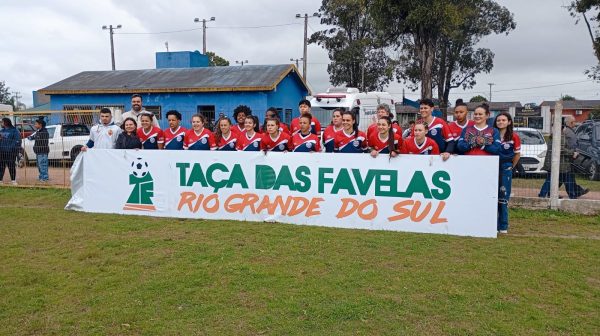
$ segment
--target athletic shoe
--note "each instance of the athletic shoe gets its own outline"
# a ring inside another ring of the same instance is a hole
[[[16,186],[17,185],[18,185],[17,181],[15,180],[11,181],[11,184]]]

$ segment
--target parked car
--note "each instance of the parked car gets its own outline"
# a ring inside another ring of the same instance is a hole
[[[86,125],[80,124],[61,124],[57,125],[50,125],[46,127],[49,134],[49,145],[50,151],[48,155],[48,160],[56,160],[63,159],[74,160],[80,152],[81,148],[85,145],[89,138],[90,130]],[[25,162],[36,161],[36,156],[33,150],[34,141],[26,138],[22,140],[22,146],[24,150],[24,158]]]
[[[543,135],[538,129],[530,128],[516,127],[514,130],[520,138],[521,142],[520,160],[514,172],[519,175],[530,174],[542,174],[547,173],[542,169],[547,151],[547,145]]]
[[[573,162],[576,171],[588,176],[589,180],[600,180],[600,120],[588,120],[581,124],[575,131],[577,138],[577,151],[579,155]]]

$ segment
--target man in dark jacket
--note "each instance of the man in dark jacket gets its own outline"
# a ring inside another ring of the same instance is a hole
[[[0,182],[1,184],[4,176],[5,168],[8,168],[12,184],[17,186],[16,175],[16,160],[21,141],[21,137],[17,129],[13,126],[12,121],[8,118],[2,118],[2,128],[0,131]]]
[[[43,118],[35,121],[34,127],[36,128],[36,132],[27,138],[34,141],[33,150],[36,155],[36,159],[39,173],[39,181],[42,183],[47,183],[49,178],[48,173],[48,164],[49,142],[49,134],[46,128],[46,124]]]

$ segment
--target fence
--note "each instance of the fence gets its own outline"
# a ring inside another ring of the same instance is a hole
[[[26,137],[34,132],[33,121],[41,117],[47,121],[50,138],[49,169],[49,182],[42,184],[58,187],[70,187],[69,172],[73,160],[79,153],[80,148],[88,141],[90,127],[99,121],[99,110],[73,110],[65,111],[15,112],[9,115],[18,128],[23,138],[17,173],[17,184],[24,186],[39,185],[39,175],[33,149],[33,142]],[[536,129],[517,128],[516,132],[520,137],[522,145],[520,161],[513,173],[512,190],[512,197],[535,200],[549,206],[552,201],[556,203],[561,198],[566,199],[570,198],[563,185],[559,190],[559,180],[555,181],[554,188],[550,188],[550,194],[556,198],[540,198],[540,192],[548,174],[544,167],[544,162],[549,152],[548,148],[551,140],[563,138],[560,127],[562,121],[559,113],[555,123],[558,127],[553,128],[555,136],[545,135]],[[563,155],[558,155],[553,162],[559,171],[561,166],[569,168],[569,176],[556,174],[556,179],[574,178],[579,187],[578,192],[587,191],[577,199],[585,200],[600,200],[600,182],[592,179],[598,179],[598,166],[593,164],[584,154],[575,160]],[[359,120],[362,125],[367,125],[371,123],[372,115]],[[578,137],[584,138],[588,133],[580,128],[575,131]],[[598,132],[594,137],[600,139],[600,123],[597,131],[593,126],[590,132]],[[4,184],[10,183],[10,179],[7,171],[4,175]],[[329,119],[322,119],[322,126],[326,128]],[[590,145],[598,147],[600,143],[595,142]]]

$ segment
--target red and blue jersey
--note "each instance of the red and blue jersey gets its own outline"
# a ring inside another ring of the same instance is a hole
[[[294,152],[309,152],[313,151],[316,152],[320,152],[320,143],[318,138],[315,134],[311,133],[304,135],[298,132],[292,136],[291,140],[291,144],[289,149]]]
[[[169,128],[163,131],[165,144],[164,149],[171,150],[182,150],[184,146],[184,140],[187,129],[180,126],[174,131]]]
[[[511,141],[505,141],[501,138],[499,154],[500,163],[511,163],[515,155],[520,152],[521,146],[521,142],[519,136],[514,132],[513,132]]]
[[[247,131],[238,136],[237,143],[237,151],[261,151],[261,146],[262,137],[260,133],[254,132],[253,136],[249,137]]]
[[[210,130],[204,128],[198,133],[192,129],[188,130],[185,136],[184,143],[184,149],[193,150],[210,150],[216,147],[214,136]]]
[[[165,142],[163,131],[159,127],[153,126],[150,131],[146,133],[143,128],[138,128],[136,133],[142,144],[142,149],[158,149],[158,144],[164,144],[164,140]]]
[[[376,122],[372,124],[367,128],[366,136],[367,134],[367,139],[369,139],[371,138],[371,134],[375,133],[375,134],[379,133],[377,126],[377,124]],[[397,124],[393,123],[392,126],[393,131],[394,129],[394,133],[401,135],[403,131],[402,131],[401,127]]]
[[[427,136],[435,141],[438,147],[441,152],[445,152],[448,145],[454,141],[454,139],[452,136],[451,131],[447,123],[443,120],[434,116],[431,122],[432,123],[428,123],[428,131]],[[424,122],[423,120],[418,120],[417,123]],[[414,136],[414,131],[410,133]]]
[[[234,133],[235,132],[231,131],[226,139],[223,135],[221,137],[217,144],[217,150],[224,151],[236,151],[237,137]]]
[[[456,121],[447,124],[450,130],[450,133],[452,137],[455,144],[454,148],[454,152],[458,154],[460,154],[460,153],[457,148],[457,144],[458,140],[460,137],[464,128],[474,125],[474,121],[468,119],[464,126],[459,125]]]
[[[336,133],[334,140],[335,152],[344,153],[363,153],[367,147],[367,141],[365,133],[361,131],[356,131],[349,135],[345,133],[345,130],[340,132]]]
[[[379,133],[371,133],[368,137],[368,144],[371,149],[375,150],[379,153],[384,154],[390,154],[388,143],[388,139],[382,140]],[[401,151],[402,146],[403,142],[401,136],[397,133],[393,133],[394,141],[394,150]]]
[[[330,125],[324,130],[323,135],[323,141],[324,147],[326,152],[330,153],[334,152],[335,145],[334,144],[335,135],[340,132],[342,132],[342,128],[338,129],[336,129],[334,125]]]
[[[285,123],[280,122],[279,125],[279,132],[288,133],[286,134],[291,135],[290,131],[288,127]],[[261,133],[267,133],[267,130],[261,127]]]
[[[243,133],[245,132],[245,128],[243,124],[238,124],[231,126],[230,131],[237,137]]]
[[[484,128],[480,129],[473,125],[464,128],[460,137],[457,143],[457,147],[460,152],[466,155],[498,155],[500,148],[500,140],[499,133],[497,129],[486,125]]]
[[[312,116],[311,123],[311,133],[320,136],[321,132],[321,125],[319,121],[316,117]],[[299,121],[300,117],[293,119],[290,126],[291,130],[291,133],[294,135],[300,132]]]
[[[273,139],[270,134],[266,133],[262,134],[261,145],[261,149],[267,151],[279,152],[288,151],[291,141],[289,134],[280,131],[277,138]]]
[[[402,154],[412,154],[431,155],[440,154],[440,151],[438,147],[436,142],[432,139],[426,136],[422,144],[418,144],[416,138],[412,137],[409,137],[404,140],[401,151]]]

